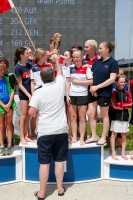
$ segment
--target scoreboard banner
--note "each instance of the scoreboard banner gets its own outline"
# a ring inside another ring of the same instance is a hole
[[[12,0],[27,30],[36,48],[44,48],[49,49],[49,41],[54,33],[60,33],[62,36],[60,51],[63,54],[66,49],[71,49],[72,45],[79,45],[84,46],[84,42],[89,39],[95,39],[99,43],[104,40],[115,41],[115,0],[64,0]],[[14,9],[13,9],[0,15],[0,57],[7,57],[11,64],[11,70],[12,72],[14,67],[13,62],[15,49],[20,46],[29,46],[33,49],[31,43],[28,38],[22,25],[16,14]]]

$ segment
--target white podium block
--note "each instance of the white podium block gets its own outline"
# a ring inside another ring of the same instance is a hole
[[[120,156],[118,156],[119,160],[113,160],[111,156],[108,152],[104,152],[104,178],[107,179],[111,179],[125,181],[133,181],[133,161],[131,160],[129,154],[128,156],[128,152],[126,152],[128,159],[129,160],[125,160]]]
[[[0,185],[3,184],[5,184],[15,182],[22,180],[22,154],[21,147],[17,146],[14,146],[13,149],[13,154],[11,155],[4,156],[0,156]]]

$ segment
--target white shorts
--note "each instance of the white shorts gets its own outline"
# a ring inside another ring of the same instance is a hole
[[[111,121],[111,124],[110,131],[113,131],[117,133],[125,133],[129,131],[129,122],[127,121]]]

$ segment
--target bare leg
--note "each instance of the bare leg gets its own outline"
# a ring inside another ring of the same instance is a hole
[[[20,131],[20,140],[21,144],[27,144],[26,140],[25,139],[26,134],[27,136],[27,132],[25,132],[25,127],[26,119],[28,115],[28,105],[29,101],[24,100],[20,100],[20,110],[21,108],[20,117],[20,121],[19,125]],[[26,129],[28,132],[28,128],[26,123]]]
[[[96,110],[95,117],[96,122],[97,124],[98,120],[97,112]],[[92,137],[92,133],[90,131],[90,139]]]
[[[72,139],[71,143],[77,142],[77,106],[75,105],[70,105],[69,107],[70,119],[71,124],[72,136],[73,134]]]
[[[117,156],[116,157],[115,146],[115,140],[117,133],[116,132],[112,132],[110,140],[112,152],[112,159],[115,160],[119,160]]]
[[[8,134],[8,146],[11,147],[12,145],[12,141],[14,128],[12,120],[13,116],[13,109],[10,109],[6,114],[6,127]]]
[[[33,138],[30,136],[29,129],[29,117],[27,114],[25,121],[25,126],[24,130],[25,134],[25,138],[26,142],[34,142]]]
[[[3,146],[3,141],[4,137],[3,139],[3,133],[5,129],[5,114],[0,114],[0,146]]]
[[[109,127],[109,119],[108,112],[109,106],[105,107],[100,107],[101,111],[101,113],[103,121],[103,129],[101,138],[98,143],[100,144],[104,144],[106,141],[106,135],[108,131]]]
[[[88,105],[88,111],[87,112],[90,125],[91,131],[91,135],[92,133],[91,138],[93,140],[97,140],[96,131],[96,127],[97,123],[95,118],[95,114],[97,110],[97,101],[94,102],[89,104]],[[88,139],[86,142],[89,141]]]
[[[40,164],[40,170],[39,174],[40,178],[40,188],[37,194],[40,198],[44,198],[45,196],[46,187],[49,175],[49,170],[50,164]]]
[[[14,136],[14,127],[13,120],[13,116],[12,118],[12,126],[13,124],[12,129],[13,127],[12,136],[12,140]],[[14,141],[12,141],[12,146],[14,143]],[[13,112],[14,114],[14,109]]]
[[[125,154],[126,144],[126,133],[122,133],[122,158],[126,160],[128,160],[128,159]]]
[[[79,119],[80,133],[80,143],[81,147],[83,145],[85,145],[84,139],[86,128],[86,116],[87,106],[78,106],[78,113]]]
[[[31,122],[30,126],[31,124],[31,137],[37,138],[36,137],[38,136],[35,134],[36,124],[36,117],[32,117]]]
[[[69,109],[66,103],[65,104],[66,112],[68,125],[69,129],[69,138],[71,142],[72,136],[72,131],[71,127],[70,116]]]
[[[4,125],[3,136],[3,140],[6,140],[6,127]],[[6,122],[5,121],[5,123],[6,123]]]
[[[57,184],[58,194],[62,194],[64,190],[62,184],[64,173],[64,162],[55,162],[55,172],[56,180]]]
[[[4,120],[5,125],[3,131],[3,141],[6,140],[6,120]]]

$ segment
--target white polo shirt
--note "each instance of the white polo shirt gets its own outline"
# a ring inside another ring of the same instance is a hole
[[[51,63],[46,62],[42,65],[35,64],[34,67],[33,65],[30,71],[31,81],[34,81],[35,85],[35,89],[36,89],[43,85],[43,83],[40,76],[40,72],[45,68],[47,67],[53,69],[53,67]]]
[[[80,66],[82,67],[78,68],[75,66],[69,66],[67,69],[66,78],[70,78],[71,79],[71,83],[69,93],[70,96],[87,96],[88,94],[88,86],[86,86],[78,84],[73,84],[72,81],[74,79],[76,79],[80,81],[90,80],[94,80],[93,79],[92,73],[90,68],[88,67]]]
[[[35,91],[33,95],[29,104],[31,106],[36,108],[38,113],[38,126],[37,130],[38,134],[38,137],[45,135],[50,135],[57,134],[68,133],[68,128],[66,115],[64,101],[64,84],[63,77],[60,75],[58,75],[55,81],[51,82],[52,83],[43,84],[42,88],[39,89]]]

